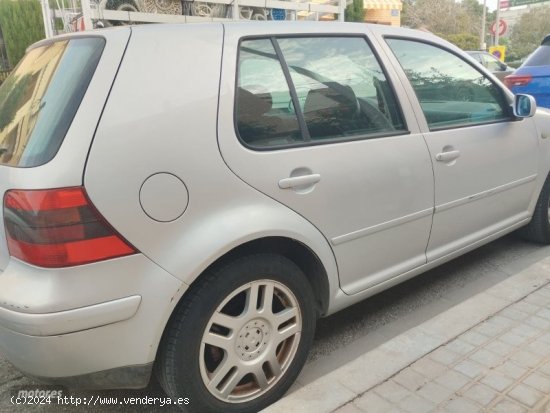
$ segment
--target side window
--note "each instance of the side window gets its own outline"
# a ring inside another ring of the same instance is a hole
[[[268,38],[258,40],[248,40],[241,42],[239,54],[237,92],[236,90],[236,115],[238,132],[242,140],[249,145],[260,148],[265,147],[283,146],[303,141],[295,109],[292,104],[291,95],[282,68],[272,44]]]
[[[501,89],[484,75],[459,57],[441,48],[417,41],[398,39],[387,39],[387,42],[403,68],[419,100],[430,129],[443,129],[451,127],[459,127],[510,119],[509,108],[505,97]]]
[[[315,142],[374,137],[387,134],[397,134],[406,131],[399,106],[385,75],[364,38],[355,37],[322,37],[299,38],[264,39],[245,40],[241,42],[239,51],[236,99],[236,122],[240,138],[248,145],[259,148],[270,148]],[[280,50],[275,51],[274,43]]]
[[[312,141],[330,139],[348,139],[355,136],[384,134],[405,129],[400,110],[385,76],[376,58],[365,40],[358,37],[314,37],[310,38],[282,38],[277,40],[297,93],[299,105]]]

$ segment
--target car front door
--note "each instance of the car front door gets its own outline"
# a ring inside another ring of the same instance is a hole
[[[416,109],[424,131],[424,135],[432,158],[435,180],[435,214],[427,254],[428,260],[433,261],[464,250],[527,222],[529,218],[529,204],[533,198],[537,173],[537,136],[534,124],[530,119],[518,120],[513,117],[509,100],[504,91],[487,76],[472,66],[456,52],[429,42],[403,38],[385,38],[386,42],[396,58],[411,86],[417,99]]]
[[[433,173],[428,151],[405,96],[391,86],[390,79],[363,33],[344,35],[320,35],[299,33],[295,36],[276,35],[267,36],[253,26],[226,26],[220,98],[218,137],[222,155],[232,171],[250,185],[305,217],[323,233],[333,249],[337,260],[342,290],[351,295],[424,264],[433,211]],[[398,98],[407,103],[401,108]]]

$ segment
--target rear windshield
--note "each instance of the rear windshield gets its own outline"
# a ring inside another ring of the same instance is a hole
[[[105,43],[105,39],[92,37],[53,42],[30,50],[13,72],[0,87],[0,164],[21,167],[34,167],[49,162],[58,151],[89,84],[102,53]]]
[[[550,65],[550,45],[543,45],[536,49],[533,53],[526,61],[523,65],[524,67],[535,66],[545,66]]]

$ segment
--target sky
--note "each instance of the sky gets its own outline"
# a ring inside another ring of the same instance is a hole
[[[497,5],[497,0],[487,0],[487,6],[490,11],[495,10]],[[478,0],[482,5],[484,1],[482,0]]]

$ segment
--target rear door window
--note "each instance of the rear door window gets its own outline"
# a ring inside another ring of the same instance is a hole
[[[96,37],[56,41],[31,49],[10,76],[0,87],[0,164],[21,167],[35,167],[48,162],[55,156],[68,130],[97,66],[105,44],[105,39]]]
[[[324,143],[356,139],[365,139],[407,133],[399,104],[383,70],[366,40],[361,37],[336,37],[310,37],[255,39],[243,40],[240,45],[236,100],[236,120],[239,136],[245,144],[262,149]]]
[[[404,124],[395,98],[384,73],[374,54],[365,40],[358,37],[343,38],[339,37],[317,38],[283,38],[278,40],[283,56],[288,66],[298,97],[300,108],[304,116],[311,140],[344,139],[355,136],[372,136],[404,130]]]

